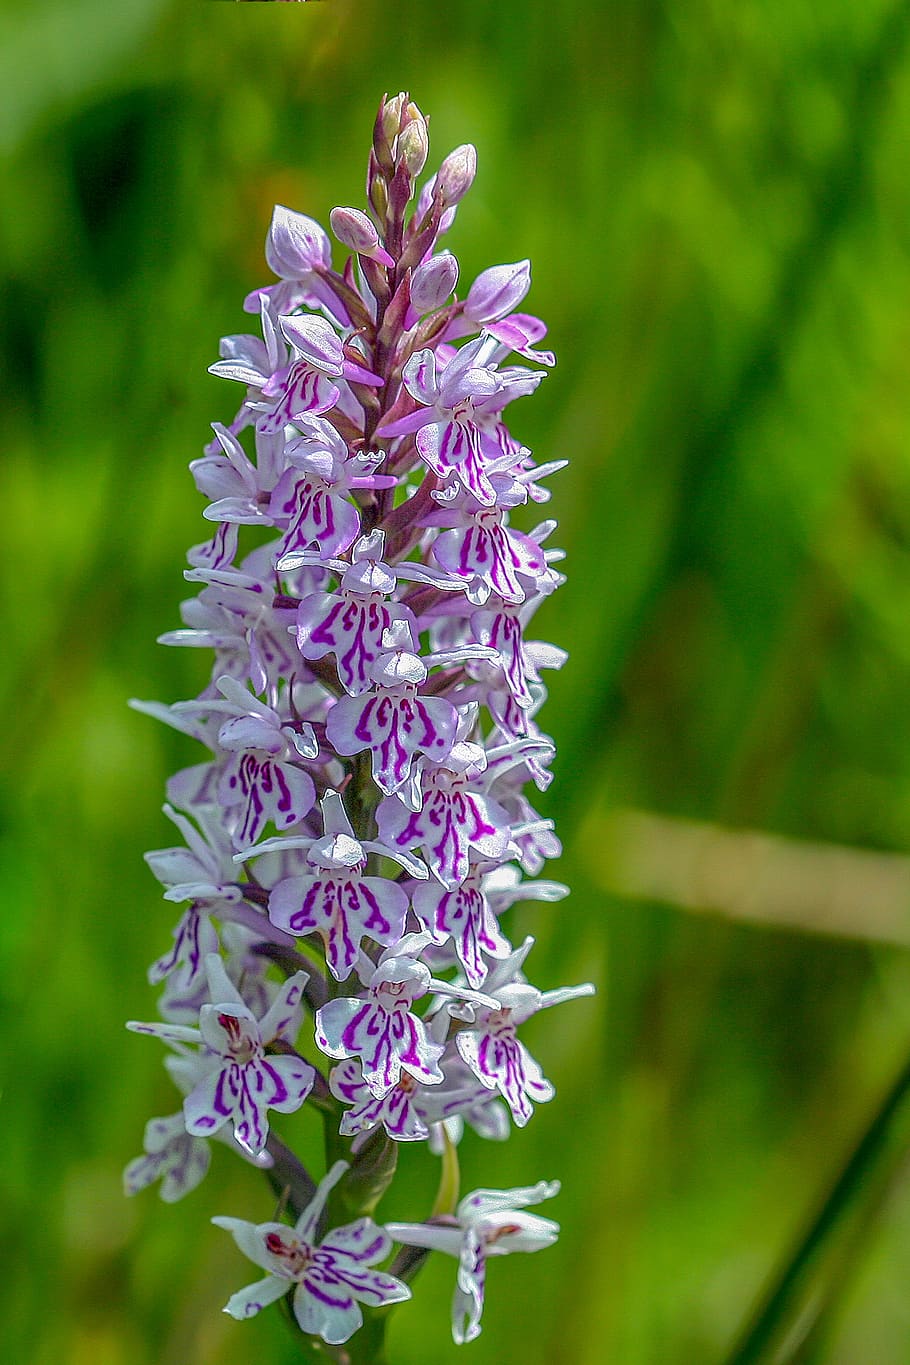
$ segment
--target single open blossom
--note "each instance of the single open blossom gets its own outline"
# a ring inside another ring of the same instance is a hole
[[[452,355],[442,371],[438,373],[435,353],[431,350],[416,352],[407,362],[402,376],[405,389],[421,406],[416,412],[384,425],[377,433],[382,436],[399,436],[416,431],[416,448],[428,467],[444,480],[453,474],[468,492],[482,505],[491,506],[496,502],[496,491],[490,480],[488,466],[496,464],[502,452],[486,430],[475,420],[475,411],[500,388],[499,375],[488,363],[496,342],[482,335]]]
[[[546,557],[539,543],[533,537],[509,528],[505,523],[501,506],[488,508],[477,502],[473,507],[465,508],[452,528],[440,535],[433,548],[434,559],[439,566],[469,584],[478,583],[483,591],[483,602],[492,592],[508,603],[524,603],[547,571]]]
[[[179,988],[189,993],[203,981],[206,956],[218,949],[218,936],[210,916],[238,905],[243,896],[234,881],[235,871],[232,861],[233,846],[218,823],[206,819],[206,812],[199,812],[200,830],[181,814],[165,803],[164,812],[184,836],[187,846],[151,851],[144,856],[153,873],[166,888],[164,900],[190,903],[173,930],[174,943],[171,949],[150,966],[147,979],[155,985],[176,973],[181,978]]]
[[[204,756],[168,778],[166,813],[184,842],[146,855],[167,902],[181,906],[172,945],[150,968],[161,1021],[128,1025],[168,1044],[165,1066],[183,1102],[146,1125],[143,1151],[124,1172],[130,1194],[157,1182],[165,1203],[183,1197],[207,1173],[211,1138],[267,1172],[282,1201],[272,1223],[215,1218],[267,1276],[230,1297],[226,1312],[241,1319],[288,1295],[300,1332],[334,1346],[349,1341],[370,1309],[407,1300],[411,1289],[379,1266],[393,1242],[444,1250],[460,1259],[452,1322],[456,1342],[479,1333],[487,1257],[549,1244],[557,1225],[524,1209],[557,1192],[556,1184],[470,1194],[450,1216],[380,1228],[370,1218],[396,1168],[421,1141],[443,1162],[438,1207],[453,1208],[454,1145],[464,1137],[501,1142],[555,1091],[518,1033],[537,1011],[591,992],[590,985],[544,990],[524,976],[533,938],[512,947],[508,911],[516,901],[558,901],[567,889],[539,875],[561,849],[552,821],[536,812],[524,789],[548,789],[555,746],[538,724],[546,670],[562,667],[564,651],[527,633],[537,610],[562,582],[552,518],[520,531],[512,517],[550,499],[548,480],[566,461],[539,462],[510,426],[516,400],[533,394],[554,362],[542,320],[518,310],[532,286],[528,260],[488,267],[458,298],[459,262],[442,244],[478,170],[474,147],[459,146],[417,185],[429,154],[428,121],[405,92],[382,100],[373,129],[364,208],[336,206],[329,217],[336,244],[312,217],[277,205],[266,238],[266,261],[275,279],[250,292],[243,305],[259,328],[223,338],[211,372],[240,386],[241,400],[190,465],[210,534],[190,548],[184,576],[194,593],[161,643],[212,651],[212,670],[195,700],[134,705],[204,747]],[[325,1150],[345,1155],[318,1184],[289,1145],[307,1123],[322,1123]]]
[[[254,842],[269,819],[281,830],[297,824],[314,806],[316,795],[312,777],[301,765],[302,758],[315,759],[319,749],[311,726],[303,722],[294,728],[283,721],[276,711],[251,695],[236,679],[226,675],[215,680],[222,698],[181,704],[171,708],[173,712],[226,715],[212,743],[227,756],[218,776],[217,800],[229,813],[232,840],[237,848]]]
[[[293,1289],[293,1313],[302,1331],[335,1345],[347,1341],[362,1323],[361,1302],[375,1308],[403,1301],[412,1296],[407,1284],[372,1267],[388,1255],[392,1244],[390,1236],[368,1218],[331,1230],[321,1241],[317,1241],[317,1226],[331,1188],[343,1177],[348,1163],[339,1160],[321,1182],[314,1197],[293,1227],[277,1222],[257,1224],[229,1217],[215,1217],[212,1222],[230,1232],[241,1251],[257,1265],[268,1272],[265,1278],[232,1295],[224,1311],[238,1320],[252,1316]]]
[[[418,920],[432,935],[434,943],[442,945],[450,939],[470,987],[481,987],[489,969],[485,957],[501,958],[508,955],[511,947],[500,929],[483,887],[484,874],[497,863],[484,860],[470,864],[462,882],[451,887],[428,881],[414,889],[413,907]]]
[[[237,1143],[253,1154],[263,1150],[268,1134],[267,1109],[288,1113],[300,1108],[311,1089],[315,1074],[312,1066],[293,1052],[273,1056],[265,1054],[265,1045],[279,1041],[290,1044],[299,1031],[302,1015],[302,993],[307,974],[298,973],[286,982],[268,1013],[258,1022],[226,975],[218,954],[211,954],[206,963],[212,1002],[201,1007],[198,1029],[183,1025],[131,1023],[127,1027],[178,1044],[196,1043],[207,1050],[212,1064],[184,1101],[185,1130],[193,1136],[212,1136],[230,1120]]]
[[[279,568],[287,568],[297,553],[317,542],[323,557],[335,556],[349,549],[360,531],[360,518],[348,495],[355,489],[380,489],[395,485],[391,476],[375,472],[383,459],[381,452],[351,454],[344,440],[328,422],[312,418],[298,423],[302,432],[287,444],[285,451],[288,466],[276,483],[269,502],[270,515],[285,532],[274,553]]]
[[[593,994],[594,987],[589,983],[543,993],[517,976],[534,940],[528,939],[520,949],[491,968],[484,982],[485,991],[495,999],[494,1007],[476,1009],[471,1024],[456,1035],[456,1045],[463,1060],[484,1087],[497,1090],[506,1101],[518,1126],[525,1127],[533,1112],[533,1104],[549,1101],[556,1092],[516,1033],[520,1025],[542,1009]]]
[[[429,991],[431,980],[429,968],[408,956],[386,956],[369,979],[366,998],[349,997],[332,1000],[321,1008],[316,1018],[316,1040],[322,1051],[335,1058],[360,1057],[364,1082],[376,1097],[384,1096],[400,1079],[403,1070],[424,1084],[438,1084],[444,1079],[438,1064],[444,1048],[430,1040],[422,1020],[410,1011],[410,1005]]]
[[[383,562],[384,534],[375,530],[370,536],[361,537],[352,548],[350,563],[331,560],[331,565],[340,576],[339,593],[312,594],[301,601],[297,613],[297,644],[303,659],[314,660],[334,655],[339,680],[350,696],[359,696],[369,692],[375,686],[371,668],[385,649],[384,638],[394,622],[402,622],[406,629],[399,637],[413,652],[418,649],[418,629],[412,612],[404,605],[390,599],[398,581],[396,571]],[[326,562],[324,552],[320,551],[321,562]]]
[[[281,682],[292,674],[296,660],[287,631],[293,623],[293,609],[274,606],[274,586],[268,582],[261,551],[254,551],[239,567],[195,568],[184,572],[188,581],[206,585],[198,597],[182,604],[181,609],[186,628],[163,633],[159,643],[216,650],[215,678],[227,675],[251,683],[256,696],[266,693],[277,696]]]
[[[332,708],[327,721],[327,738],[339,754],[353,755],[368,749],[371,754],[373,778],[380,790],[389,794],[401,788],[408,779],[415,754],[421,752],[438,761],[447,756],[454,742],[458,720],[457,712],[451,703],[441,697],[421,695],[419,690],[429,677],[426,662],[408,649],[410,629],[406,621],[398,620],[384,633],[385,650],[368,670],[373,689],[363,696],[340,698]]]
[[[449,754],[423,773],[422,803],[418,811],[409,810],[399,797],[389,796],[380,805],[377,816],[382,839],[389,845],[403,849],[421,848],[435,877],[447,890],[456,887],[468,876],[470,850],[492,859],[503,858],[509,843],[509,818],[503,807],[476,788],[486,766],[486,753],[480,745],[464,741],[453,746]]]
[[[375,842],[356,840],[341,799],[332,791],[323,799],[324,838],[310,841],[306,854],[307,875],[286,878],[274,885],[269,898],[269,916],[273,924],[295,935],[316,934],[323,940],[326,964],[336,979],[343,982],[351,974],[364,936],[388,947],[402,939],[409,900],[402,888],[387,878],[365,875],[369,851],[379,851],[397,860],[395,851]],[[418,861],[407,859],[408,868],[422,870]]]
[[[504,1255],[514,1251],[533,1252],[551,1245],[559,1234],[559,1225],[553,1221],[524,1211],[529,1206],[559,1194],[559,1182],[541,1182],[534,1186],[501,1191],[480,1189],[462,1199],[457,1208],[455,1219],[420,1225],[397,1223],[387,1224],[387,1231],[397,1241],[410,1245],[443,1251],[457,1258],[459,1265],[452,1309],[452,1328],[454,1340],[459,1344],[473,1340],[479,1335],[485,1295],[486,1263],[488,1257]]]

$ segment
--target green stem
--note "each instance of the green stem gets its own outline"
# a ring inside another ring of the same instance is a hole
[[[303,1359],[315,1365],[365,1365],[387,1365],[384,1340],[385,1330],[385,1320],[371,1319],[365,1316],[363,1325],[347,1344],[340,1346],[330,1346],[314,1338],[310,1354]]]
[[[772,1281],[726,1360],[726,1365],[757,1365],[772,1358],[768,1353],[797,1312],[806,1280],[832,1233],[844,1219],[855,1199],[864,1193],[878,1163],[891,1154],[895,1158],[890,1141],[893,1125],[910,1090],[910,1062],[908,1058],[852,1150],[780,1272]],[[906,1150],[905,1142],[901,1141],[896,1159],[902,1159]]]

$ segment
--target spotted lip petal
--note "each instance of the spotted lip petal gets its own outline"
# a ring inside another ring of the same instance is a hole
[[[387,1094],[399,1081],[403,1070],[425,1084],[440,1084],[444,1078],[438,1064],[445,1047],[430,1042],[423,1022],[400,1005],[388,1010],[377,997],[378,992],[372,990],[367,1000],[340,998],[330,1001],[316,1013],[316,1042],[322,1051],[334,1058],[360,1057],[364,1083],[377,1098]]]
[[[520,1127],[525,1126],[533,1114],[533,1101],[539,1103],[550,1100],[555,1092],[522,1042],[516,1038],[513,1025],[496,1020],[479,1029],[460,1032],[456,1037],[456,1045],[462,1058],[485,1087],[498,1090],[508,1104],[515,1122]]]
[[[288,829],[306,816],[316,803],[316,789],[309,773],[293,764],[276,760],[261,751],[246,750],[232,756],[223,769],[218,786],[218,797],[233,817],[232,838],[236,848],[241,849],[255,843],[266,823],[271,820],[278,829]]]
[[[145,1154],[129,1163],[124,1172],[124,1190],[127,1195],[133,1195],[156,1181],[160,1181],[159,1195],[166,1204],[176,1202],[196,1187],[206,1175],[210,1161],[210,1149],[205,1141],[191,1136],[186,1131],[182,1114],[178,1113],[169,1117],[152,1119],[146,1126],[144,1137]]]
[[[471,420],[428,423],[417,432],[416,447],[424,462],[439,478],[444,480],[454,475],[468,492],[483,506],[492,507],[496,501],[496,491],[490,480],[486,465],[490,456],[489,447],[479,426]]]
[[[411,633],[410,645],[416,649],[416,625],[412,613],[403,605],[374,600],[372,595],[350,593],[304,598],[297,610],[297,644],[304,659],[319,659],[328,654],[334,654],[339,679],[350,696],[361,696],[374,686],[371,669],[383,651],[383,635],[395,620],[405,621]]]
[[[305,359],[272,376],[263,390],[263,399],[250,401],[249,406],[257,415],[258,430],[265,436],[275,435],[291,424],[310,415],[318,415],[331,409],[338,400],[340,390],[320,370],[313,368]]]
[[[492,798],[471,789],[463,777],[443,769],[438,769],[430,773],[424,788],[423,802],[420,811],[410,812],[400,800],[388,799],[381,802],[377,812],[379,831],[383,842],[402,849],[421,849],[435,878],[449,890],[462,884],[468,874],[470,849],[474,848],[487,858],[503,858],[509,843],[509,817],[504,808]]]
[[[174,944],[172,950],[157,960],[148,970],[148,978],[151,984],[157,984],[178,969],[183,969],[183,987],[188,989],[203,977],[205,956],[218,948],[218,937],[205,909],[193,903],[184,913],[174,930]]]
[[[329,1083],[333,1094],[341,1101],[351,1106],[342,1117],[340,1129],[343,1136],[352,1136],[369,1131],[382,1124],[387,1134],[396,1141],[413,1141],[425,1139],[428,1134],[427,1124],[421,1112],[419,1089],[411,1077],[405,1076],[384,1096],[377,1098],[365,1083],[360,1062],[355,1059],[347,1059],[332,1070]]]
[[[416,916],[433,935],[434,942],[443,945],[451,938],[470,987],[481,987],[488,973],[483,953],[499,959],[509,953],[509,944],[500,931],[494,914],[476,878],[448,891],[444,886],[427,883],[416,887],[413,897],[413,905]]]
[[[327,964],[337,980],[346,981],[355,963],[361,942],[365,935],[382,944],[394,943],[400,938],[408,908],[408,898],[404,891],[394,883],[380,877],[364,877],[355,869],[344,874],[327,870],[320,875],[287,879],[277,884],[269,897],[269,915],[273,924],[295,935],[318,934],[324,942]]]
[[[456,527],[441,534],[433,545],[433,555],[440,567],[459,578],[467,580],[477,578],[507,603],[523,603],[528,595],[527,580],[536,580],[546,570],[546,562],[539,545],[529,537],[501,524],[499,514],[491,509],[485,518],[481,512],[473,520],[473,524]]]
[[[283,537],[275,552],[276,562],[281,565],[296,554],[317,543],[326,555],[336,555],[344,552],[352,545],[360,531],[360,518],[356,507],[337,489],[323,479],[308,475],[292,468],[285,472],[271,495],[269,510],[278,525],[286,527]]]
[[[415,755],[421,751],[439,761],[446,756],[453,744],[457,725],[457,714],[452,704],[440,697],[418,695],[413,688],[379,688],[361,697],[343,697],[334,704],[328,715],[326,730],[328,740],[340,754],[352,755],[367,749],[371,751],[373,779],[382,792],[390,796],[407,782]]]

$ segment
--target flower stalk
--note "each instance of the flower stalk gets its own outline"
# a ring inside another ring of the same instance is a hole
[[[163,986],[159,1022],[128,1025],[167,1044],[166,1066],[183,1098],[179,1112],[148,1125],[145,1151],[126,1171],[130,1193],[159,1179],[165,1200],[183,1197],[206,1175],[213,1138],[267,1173],[282,1210],[268,1223],[215,1218],[266,1277],[232,1295],[225,1311],[239,1319],[283,1299],[309,1359],[378,1363],[389,1308],[411,1297],[410,1282],[430,1248],[459,1257],[452,1330],[457,1342],[479,1334],[488,1257],[550,1245],[559,1227],[524,1208],[558,1193],[557,1183],[459,1196],[458,1144],[465,1129],[501,1141],[555,1091],[518,1035],[530,1015],[591,992],[591,985],[541,991],[523,973],[533,940],[512,946],[501,919],[516,901],[561,899],[567,889],[538,875],[560,848],[551,823],[536,815],[524,787],[548,787],[554,746],[535,721],[545,693],[540,670],[562,666],[563,651],[526,636],[535,609],[561,582],[548,519],[526,534],[509,523],[512,510],[550,497],[543,481],[565,462],[538,465],[505,423],[506,408],[534,391],[555,358],[537,345],[547,330],[539,319],[517,311],[531,284],[528,261],[489,268],[457,299],[458,261],[440,245],[477,173],[474,147],[459,146],[418,190],[429,149],[427,120],[406,93],[381,101],[368,163],[366,209],[338,206],[329,217],[336,240],[351,254],[338,271],[328,234],[306,215],[276,207],[265,253],[276,280],[246,298],[262,334],[225,337],[212,372],[242,385],[240,410],[190,466],[214,535],[189,551],[186,578],[199,589],[165,643],[215,651],[210,683],[194,701],[135,705],[204,745],[206,759],[170,778],[165,809],[185,844],[146,855],[168,901],[184,906],[171,949],[149,972]],[[427,1142],[441,1160],[439,1196],[424,1222],[377,1225],[376,1209],[412,1142]],[[302,1108],[321,1114],[328,1172],[317,1180],[271,1125]]]

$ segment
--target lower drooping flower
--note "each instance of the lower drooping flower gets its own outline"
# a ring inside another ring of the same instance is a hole
[[[558,1236],[560,1226],[554,1221],[522,1211],[529,1206],[559,1194],[559,1182],[541,1182],[533,1186],[499,1191],[487,1189],[476,1190],[459,1202],[455,1219],[444,1222],[420,1224],[389,1223],[385,1229],[395,1240],[408,1245],[443,1251],[460,1259],[452,1310],[453,1339],[460,1345],[479,1336],[484,1302],[486,1258],[515,1251],[534,1252],[552,1244]]]
[[[293,1289],[293,1312],[302,1332],[318,1336],[331,1345],[345,1343],[362,1324],[361,1302],[376,1308],[410,1299],[411,1291],[402,1280],[371,1268],[389,1254],[393,1239],[368,1217],[330,1231],[319,1244],[316,1240],[317,1225],[329,1193],[349,1167],[343,1160],[332,1167],[293,1228],[278,1222],[256,1224],[229,1217],[215,1217],[212,1221],[232,1234],[238,1246],[250,1260],[268,1272],[267,1277],[233,1294],[224,1311],[236,1319],[248,1318]]]

